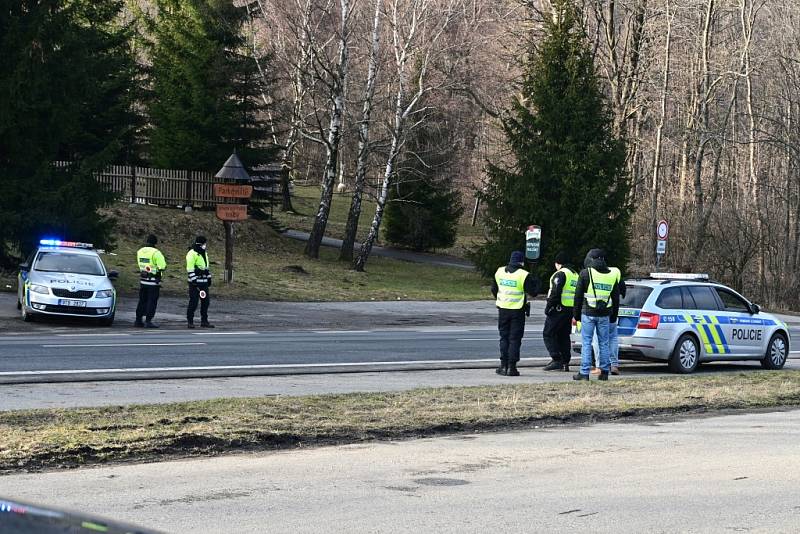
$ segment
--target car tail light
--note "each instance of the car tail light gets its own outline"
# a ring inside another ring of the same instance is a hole
[[[660,321],[660,316],[657,314],[646,312],[642,312],[640,316],[637,328],[642,329],[657,329]]]

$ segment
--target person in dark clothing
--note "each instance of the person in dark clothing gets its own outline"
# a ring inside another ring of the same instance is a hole
[[[162,252],[156,246],[158,242],[157,236],[151,234],[147,236],[145,245],[137,251],[137,263],[140,274],[140,287],[138,304],[136,310],[134,327],[159,328],[153,321],[156,311],[159,298],[163,273],[166,268],[166,262]]]
[[[558,370],[569,371],[569,364],[571,357],[571,343],[570,338],[575,292],[579,275],[567,265],[568,257],[564,252],[560,252],[555,259],[555,266],[556,272],[552,275],[545,308],[546,317],[543,332],[543,340],[552,360],[549,364],[544,367],[544,371]]]
[[[500,364],[495,373],[505,376],[520,376],[516,366],[520,356],[521,341],[524,335],[525,318],[529,313],[528,295],[532,298],[538,294],[540,285],[538,279],[523,268],[524,257],[521,251],[513,251],[508,266],[502,266],[496,271],[492,286],[492,293],[495,298],[498,311],[498,328],[500,336]]]
[[[582,339],[581,370],[572,377],[576,380],[588,380],[592,361],[592,339],[596,332],[598,337],[599,352],[600,380],[608,380],[610,367],[609,354],[609,327],[610,317],[618,315],[619,301],[619,285],[617,281],[617,274],[607,267],[603,252],[599,249],[592,249],[588,253],[578,280],[573,311],[573,317],[578,323]]]
[[[210,300],[209,289],[211,285],[211,273],[209,268],[210,264],[207,252],[207,239],[203,236],[197,236],[192,247],[188,252],[186,258],[186,265],[189,288],[189,300],[187,308],[187,324],[190,329],[194,329],[194,315],[199,303],[202,328],[215,328],[208,320],[208,311]]]

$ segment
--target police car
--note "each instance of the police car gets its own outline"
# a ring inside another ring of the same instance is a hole
[[[772,315],[760,311],[759,306],[750,302],[735,291],[723,285],[709,281],[708,276],[702,274],[654,273],[645,279],[626,280],[626,297],[621,299],[618,323],[619,359],[654,361],[666,361],[673,372],[692,373],[701,362],[714,361],[758,360],[765,369],[782,369],[789,354],[790,338],[787,325]],[[572,338],[573,351],[581,351],[581,333],[574,332]]]
[[[29,322],[36,316],[57,316],[86,317],[96,319],[101,325],[110,326],[114,320],[116,301],[116,293],[111,281],[117,277],[116,271],[107,271],[101,259],[91,244],[50,239],[42,239],[36,250],[21,264],[18,279],[18,299],[17,306],[24,321]]]

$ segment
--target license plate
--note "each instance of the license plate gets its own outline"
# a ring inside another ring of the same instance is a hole
[[[80,307],[86,307],[86,301],[77,300],[59,299],[59,306]]]

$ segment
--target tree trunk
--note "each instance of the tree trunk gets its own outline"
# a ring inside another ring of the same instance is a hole
[[[343,242],[339,258],[342,261],[352,262],[361,211],[362,199],[368,167],[368,161],[371,151],[369,136],[374,93],[378,67],[377,63],[380,41],[380,10],[381,0],[376,0],[373,22],[372,36],[368,72],[361,121],[359,128],[359,143],[353,195],[351,201]]]
[[[345,96],[348,68],[348,53],[349,31],[348,27],[350,4],[350,0],[340,0],[341,15],[338,60],[335,74],[331,82],[331,114],[326,144],[326,161],[323,174],[321,199],[312,230],[305,248],[305,255],[315,259],[319,257],[319,251],[325,231],[329,215],[337,169],[342,127],[344,115]]]

